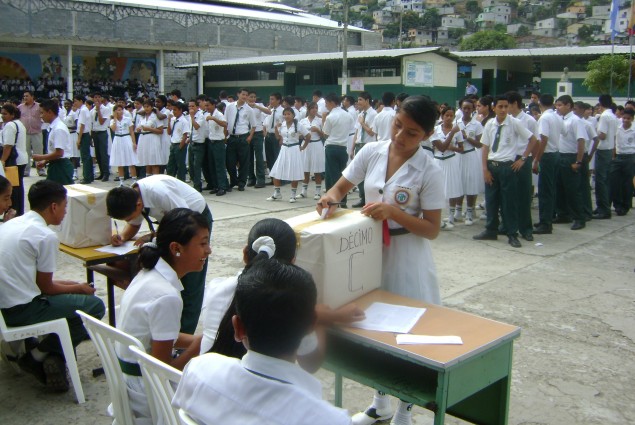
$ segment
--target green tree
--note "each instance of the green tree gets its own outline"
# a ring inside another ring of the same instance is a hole
[[[579,28],[577,33],[578,37],[579,40],[581,44],[591,44],[593,40],[593,36],[594,32],[591,26],[585,25],[584,25]]]
[[[473,13],[477,14],[481,12],[482,9],[480,8],[477,0],[470,0],[466,2],[465,6],[468,13]]]
[[[365,14],[361,16],[361,20],[363,24],[363,28],[367,29],[371,29],[373,24],[374,24],[374,20],[372,16],[373,15]]]
[[[521,25],[518,29],[517,34],[515,34],[519,37],[524,37],[530,35],[530,30],[527,26],[523,25]]]
[[[493,30],[499,32],[505,33],[507,32],[507,28],[505,24],[499,23],[498,23],[494,25]]]
[[[403,12],[402,21],[402,25],[403,31],[407,32],[411,28],[418,28],[423,26],[423,21],[416,12],[411,11]],[[398,18],[396,20],[397,27],[399,25]]]
[[[492,30],[486,30],[484,31],[480,31],[467,38],[463,38],[458,48],[462,51],[477,51],[486,50],[509,49],[516,47],[516,43],[514,38],[508,34]]]
[[[459,39],[468,32],[465,28],[450,28],[448,31],[448,37],[452,40],[459,40]]]
[[[591,91],[597,93],[611,93],[611,74],[612,76],[612,90],[619,90],[623,89],[628,85],[629,65],[628,58],[624,55],[605,55],[588,63],[587,68],[587,76],[582,84]]]
[[[422,26],[426,28],[436,28],[441,26],[441,17],[438,12],[437,8],[432,8],[426,10],[421,20]]]

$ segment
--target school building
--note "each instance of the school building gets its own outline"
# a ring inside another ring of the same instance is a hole
[[[292,55],[259,56],[203,62],[205,94],[216,97],[221,89],[233,94],[241,87],[255,90],[260,98],[267,99],[270,93],[277,92],[299,96],[310,99],[313,91],[318,88],[325,94],[332,92],[342,94],[342,78],[343,56],[342,52]],[[355,51],[347,53],[348,82],[346,93],[353,94],[368,90],[374,97],[380,97],[382,92],[391,91],[396,93],[405,92],[411,94],[425,94],[439,101],[453,102],[457,97],[457,58],[438,47],[427,48]],[[180,68],[194,69],[197,64],[188,64]]]
[[[3,0],[0,4],[0,78],[29,78],[35,81],[44,74],[45,78],[63,78],[68,82],[78,77],[84,79],[127,78],[134,67],[132,75],[144,77],[150,75],[158,80],[160,93],[179,87],[188,97],[202,91],[202,77],[196,78],[176,65],[230,57],[317,52],[329,52],[341,50],[342,28],[337,22],[322,18],[282,4],[255,0],[247,2],[231,0],[176,1],[160,0]],[[378,49],[381,44],[381,35],[355,27],[349,27],[348,50]]]

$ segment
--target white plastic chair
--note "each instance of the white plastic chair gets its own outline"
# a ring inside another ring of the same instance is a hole
[[[7,327],[3,316],[0,312],[0,340],[4,340],[8,342],[21,340],[32,337],[37,337],[49,334],[57,334],[62,348],[68,370],[78,403],[81,404],[85,403],[85,398],[80,378],[67,320],[63,318],[29,325],[14,327]]]
[[[134,346],[144,351],[144,348],[140,341],[136,338],[123,332],[80,311],[77,311],[83,321],[84,325],[92,340],[102,361],[103,366],[109,388],[112,404],[114,416],[113,425],[134,425],[134,422],[128,396],[128,392],[126,383],[123,378],[123,374],[115,350],[115,343],[118,342],[125,346]]]
[[[178,384],[182,376],[182,372],[166,364],[134,346],[128,347],[134,354],[141,369],[147,397],[152,399],[151,404],[153,423],[175,424],[179,424],[177,409],[173,408],[171,404],[175,392],[173,384]]]
[[[182,409],[178,409],[178,413],[181,425],[200,425],[195,421]]]

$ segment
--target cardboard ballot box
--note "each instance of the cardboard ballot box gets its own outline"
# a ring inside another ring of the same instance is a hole
[[[355,211],[341,210],[335,213],[333,217],[323,220],[316,211],[285,220],[295,231],[298,242],[298,246],[295,264],[311,273],[318,289],[318,301],[335,309],[380,286],[382,277],[382,224]]]
[[[76,184],[64,186],[67,190],[67,212],[63,221],[57,230],[60,242],[74,248],[80,248],[99,245],[106,245],[110,244],[112,232],[110,218],[107,214],[106,201],[107,191],[86,185]]]

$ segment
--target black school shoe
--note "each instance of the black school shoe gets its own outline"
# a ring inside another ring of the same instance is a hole
[[[534,228],[533,233],[536,234],[552,234],[552,227],[549,225],[542,223],[539,224],[539,225]]]
[[[18,365],[21,370],[34,376],[40,383],[45,384],[47,381],[43,366],[43,362],[38,362],[32,355],[29,350],[27,353],[20,357],[17,361]]]
[[[497,240],[498,237],[496,233],[491,232],[487,230],[484,230],[484,231],[478,234],[473,236],[474,241],[475,240]]]
[[[46,384],[47,388],[55,392],[65,392],[69,390],[69,383],[67,374],[67,370],[64,358],[60,355],[56,353],[50,353],[43,362],[43,370],[46,377]]]
[[[522,246],[520,242],[516,236],[508,236],[508,244],[515,248],[519,248]]]

